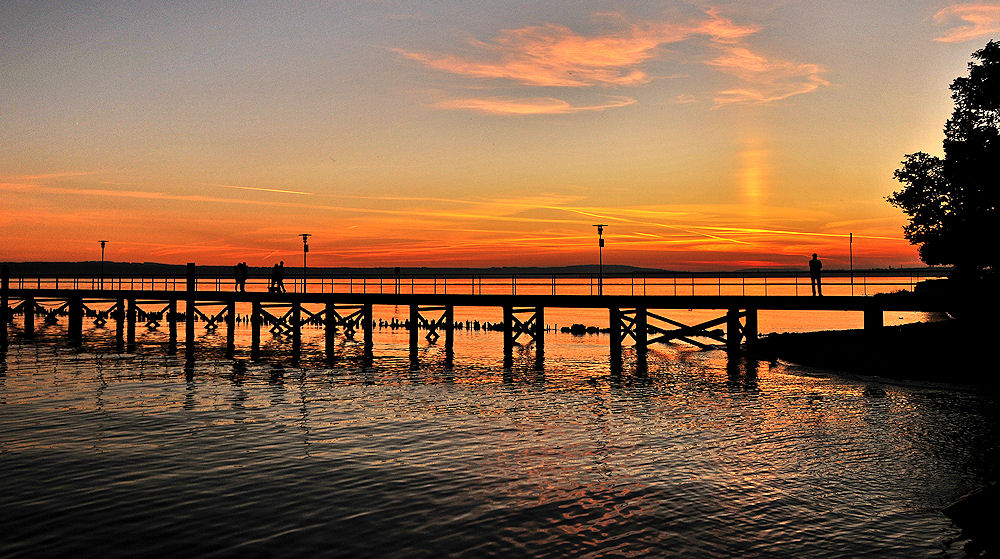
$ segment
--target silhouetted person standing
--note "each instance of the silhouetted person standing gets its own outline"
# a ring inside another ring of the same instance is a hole
[[[276,263],[272,268],[271,276],[270,277],[268,287],[268,293],[274,293],[278,291],[277,286],[277,279],[279,275],[279,265]]]
[[[235,267],[235,276],[236,290],[243,292],[245,292],[245,284],[247,279],[248,273],[248,268],[245,262],[239,262]]]
[[[812,294],[814,296],[822,296],[821,275],[822,263],[818,258],[816,253],[812,253],[812,258],[809,262],[809,266]]]
[[[275,271],[275,291],[278,292],[283,293],[286,291],[285,287],[283,283],[284,271],[284,264],[281,260],[277,266],[276,264]]]

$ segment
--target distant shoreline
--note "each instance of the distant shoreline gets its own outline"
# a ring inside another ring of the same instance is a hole
[[[308,267],[308,273],[318,275],[390,276],[397,274],[408,277],[413,276],[449,275],[460,276],[559,275],[597,275],[603,271],[597,264],[540,267],[527,266],[501,267],[424,267],[402,266],[397,268],[392,266],[359,268],[347,267]],[[603,273],[606,277],[625,276],[644,276],[727,277],[750,277],[808,275],[808,268],[743,269],[706,271],[676,270],[610,264],[604,264]],[[24,261],[20,262],[4,262],[14,275],[39,276],[75,275],[83,277],[98,275],[101,267],[101,261],[54,262],[44,261]],[[184,277],[187,265],[150,262],[118,262],[104,261],[104,274],[109,275],[163,275]],[[893,268],[854,269],[853,275],[864,276],[926,275],[935,276],[947,275],[951,267],[901,267]],[[198,265],[197,268],[202,274],[224,276],[233,274],[233,265]],[[270,274],[271,266],[249,266],[250,275],[257,277]],[[830,277],[848,277],[853,271],[844,269],[827,269],[823,275]],[[286,261],[286,269],[302,270],[294,261]]]

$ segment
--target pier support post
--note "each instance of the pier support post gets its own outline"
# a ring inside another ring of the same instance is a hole
[[[327,361],[332,363],[335,359],[336,314],[335,305],[332,299],[328,299],[325,305],[324,324],[325,334],[325,354]]]
[[[636,370],[637,374],[645,374],[647,370],[648,336],[647,319],[647,310],[644,308],[636,308],[635,329]]]
[[[610,327],[610,368],[613,375],[621,374],[622,368],[622,316],[621,309],[613,307],[609,309]]]
[[[83,313],[83,302],[81,297],[77,296],[72,296],[69,301],[68,339],[73,343],[80,343],[82,339]]]
[[[116,351],[120,353],[124,352],[125,344],[124,333],[125,329],[126,305],[124,298],[119,298],[116,303],[115,308],[114,317],[116,321]]]
[[[740,313],[738,309],[729,309],[726,316],[727,320],[726,334],[727,352],[732,356],[738,355],[740,346],[742,339],[742,332],[740,320]]]
[[[363,367],[372,367],[374,358],[373,353],[373,307],[371,303],[363,304],[362,312],[364,344]]]
[[[451,370],[454,365],[454,307],[451,305],[446,305],[444,313],[445,343],[445,368]]]
[[[513,364],[513,308],[508,305],[503,306],[503,368],[508,370],[512,368]]]
[[[35,332],[34,323],[35,325],[35,306],[36,304],[34,296],[29,295],[24,298],[24,301],[22,307],[24,311],[24,334],[25,338],[30,339],[34,338]]]
[[[186,298],[185,313],[186,317],[185,332],[186,337],[185,342],[186,358],[191,361],[194,357],[195,345],[195,327],[194,323],[195,317],[196,270],[195,263],[187,263],[186,276]]]
[[[260,359],[260,333],[262,321],[261,304],[258,300],[252,301],[252,308],[250,321],[251,323],[251,360],[256,361]]]
[[[748,308],[746,310],[745,325],[743,331],[744,339],[747,352],[751,352],[755,350],[759,336],[758,325],[758,312],[756,308]]]
[[[235,299],[231,297],[227,301],[226,321],[227,331],[227,339],[226,354],[228,358],[233,358],[235,351],[235,328],[236,324]]]
[[[539,370],[543,369],[544,362],[545,346],[544,342],[545,332],[544,307],[539,306],[535,308],[534,330],[533,334],[535,345],[535,369]]]
[[[878,348],[882,341],[882,336],[884,323],[883,318],[883,310],[875,301],[865,303],[863,308],[864,336],[867,351],[870,356],[876,355]]]
[[[133,297],[127,300],[127,333],[126,352],[130,353],[134,351],[136,346],[135,336],[136,334],[136,322],[137,308],[136,301]]]
[[[884,326],[882,309],[876,302],[866,302],[863,309],[864,319],[864,328],[867,333],[871,334],[875,334]]]
[[[0,269],[0,352],[5,351],[8,346],[8,327],[9,305],[9,266],[5,264]]]
[[[302,328],[301,311],[301,303],[298,301],[294,301],[292,305],[291,323],[292,331],[292,354],[293,362],[298,362],[301,355],[301,332]]]
[[[412,303],[409,307],[409,361],[411,369],[419,369],[418,344],[418,328],[420,315],[418,305]]]
[[[168,303],[168,308],[167,312],[168,316],[168,351],[174,354],[177,350],[177,299],[171,299]]]

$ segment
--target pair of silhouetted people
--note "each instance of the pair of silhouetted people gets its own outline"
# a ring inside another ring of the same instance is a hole
[[[249,272],[248,266],[246,262],[240,262],[235,267],[235,276],[236,290],[243,292],[246,292],[246,282],[248,278]]]
[[[813,252],[812,258],[809,262],[809,268],[812,292],[812,296],[822,296],[821,275],[822,263],[818,258],[817,254]]]
[[[270,279],[268,291],[274,293],[284,293],[286,290],[283,283],[284,273],[284,264],[282,260],[280,263],[274,265]]]

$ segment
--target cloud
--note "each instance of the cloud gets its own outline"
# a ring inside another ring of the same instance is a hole
[[[27,175],[18,175],[0,176],[0,179],[16,181],[34,181],[61,178],[87,176],[97,174],[97,171],[68,171],[66,172],[56,172],[43,174]]]
[[[562,87],[588,87],[598,85],[638,85],[650,82],[652,78],[637,66],[657,55],[655,49],[661,45],[680,42],[693,36],[706,36],[718,42],[729,42],[756,32],[758,28],[738,25],[710,10],[698,20],[683,23],[661,22],[638,24],[625,24],[622,30],[590,36],[579,34],[562,25],[551,24],[504,30],[491,42],[471,40],[470,45],[476,53],[470,56],[446,55],[394,50],[405,57],[435,69],[468,77],[510,80],[523,85]]]
[[[662,47],[701,38],[720,51],[704,63],[708,66],[737,78],[739,85],[715,93],[715,106],[740,103],[771,103],[831,85],[824,77],[826,69],[819,65],[765,57],[753,52],[742,43],[760,29],[756,26],[738,24],[720,15],[718,9],[709,9],[699,15],[685,20],[631,23],[619,14],[597,14],[611,23],[601,32],[582,34],[562,25],[552,23],[504,30],[489,42],[470,38],[463,53],[434,53],[395,49],[400,55],[430,68],[471,79],[511,82],[519,86],[556,88],[635,87],[650,83],[655,78],[642,67],[647,62],[662,55]],[[509,115],[562,114],[618,108],[637,102],[629,97],[618,97],[612,102],[577,105],[553,96],[455,98],[435,103],[438,108]],[[673,102],[683,104],[698,101],[692,94],[675,95]]]
[[[740,87],[719,91],[714,98],[716,105],[722,105],[736,103],[765,103],[782,100],[792,96],[811,92],[831,84],[822,75],[827,71],[824,67],[816,64],[800,63],[778,59],[770,59],[755,53],[744,47],[734,46],[724,48],[723,53],[707,63],[721,71],[737,78],[743,83]]]
[[[943,36],[935,38],[935,41],[948,43],[965,41],[1000,32],[1000,6],[984,4],[960,4],[947,7],[940,10],[933,16],[936,23],[941,24],[947,24],[956,19],[966,22],[965,25],[952,29]]]
[[[267,192],[302,195],[312,195],[313,193],[309,192],[278,189],[271,188],[243,186],[209,183],[205,183],[206,185],[224,188],[244,190],[263,192]]]
[[[548,97],[544,98],[510,99],[498,98],[478,98],[456,99],[439,102],[435,106],[446,109],[468,110],[495,114],[514,115],[565,114],[589,111],[599,111],[627,106],[636,103],[635,99],[624,97],[615,97],[609,102],[597,105],[575,106],[565,101],[555,98]]]

